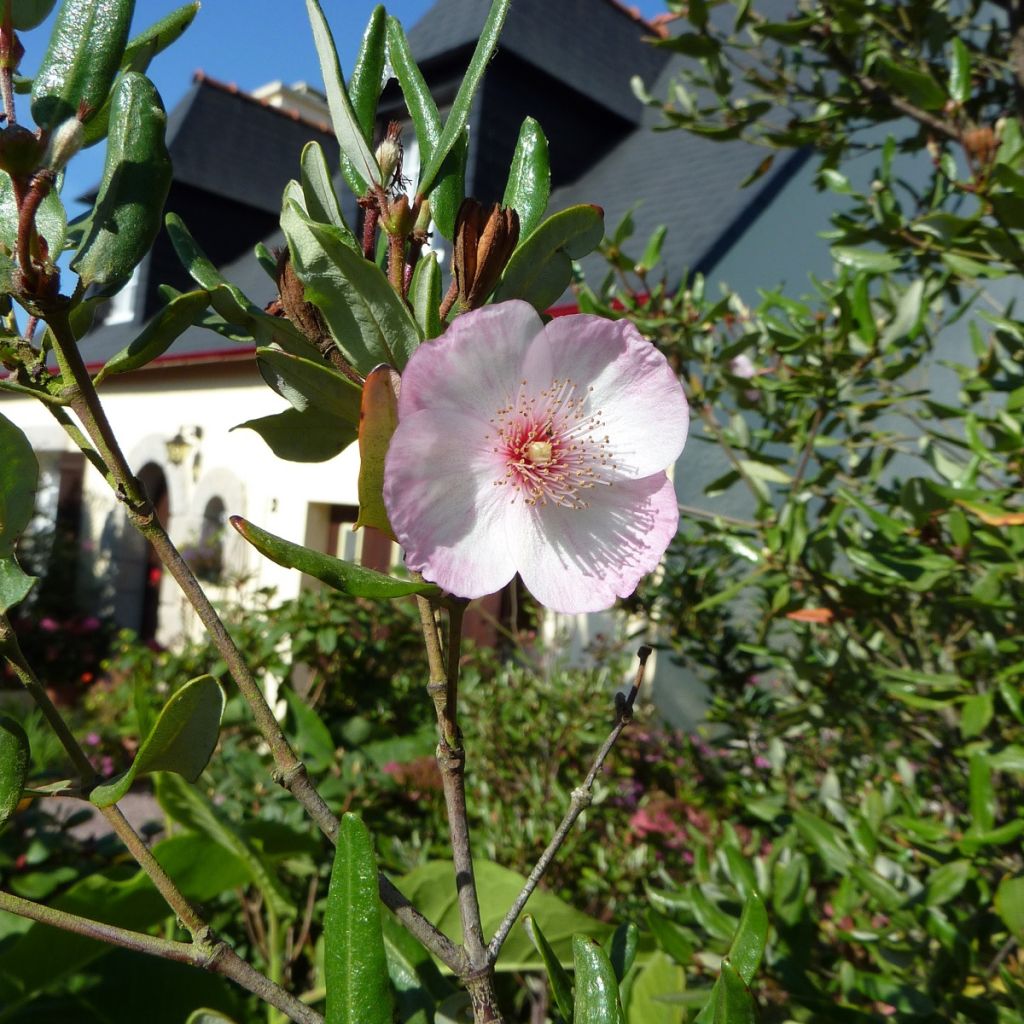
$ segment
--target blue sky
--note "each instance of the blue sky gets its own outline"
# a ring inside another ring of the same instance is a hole
[[[200,69],[211,77],[236,84],[246,92],[277,78],[288,83],[304,80],[320,85],[319,69],[302,0],[206,0],[185,37],[154,60],[149,72],[170,111],[190,87],[193,73]],[[321,0],[332,28],[344,73],[348,74],[364,28],[374,4],[371,0]],[[98,180],[102,167],[102,146],[96,146],[80,155],[69,168],[63,196],[73,216],[82,210],[70,201]],[[137,0],[133,34],[177,8],[183,0]],[[26,52],[21,71],[33,75],[45,49],[50,22],[23,36]],[[407,28],[431,7],[433,0],[389,0],[387,11],[401,19]],[[665,11],[666,5],[660,0],[629,0],[629,5],[638,7],[646,17]],[[27,98],[19,97],[19,119],[27,120]]]

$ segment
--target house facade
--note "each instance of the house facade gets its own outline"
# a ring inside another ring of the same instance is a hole
[[[629,82],[637,74],[655,95],[664,92],[679,60],[649,44],[657,30],[614,0],[515,0],[496,55],[471,112],[467,191],[486,203],[501,197],[520,123],[527,114],[539,120],[550,141],[553,191],[549,211],[586,201],[603,206],[610,227],[631,209],[640,239],[661,223],[669,227],[663,256],[670,279],[697,269],[714,279],[720,266],[763,284],[745,253],[762,252],[770,241],[770,219],[796,200],[791,191],[803,164],[798,155],[782,162],[750,188],[739,188],[764,154],[742,143],[715,143],[678,132],[652,132],[658,114],[639,103]],[[260,379],[251,347],[198,327],[189,329],[159,360],[142,370],[105,380],[100,392],[130,464],[149,489],[172,538],[187,554],[216,597],[229,597],[253,586],[274,586],[282,599],[298,593],[301,577],[260,557],[224,524],[235,513],[282,537],[382,568],[399,557],[378,537],[354,531],[358,454],[354,446],[328,462],[308,464],[279,461],[253,431],[232,429],[242,422],[283,410],[283,402]],[[169,116],[168,139],[175,174],[166,208],[180,215],[215,264],[257,304],[268,303],[277,289],[252,255],[255,244],[282,245],[277,222],[284,185],[297,174],[302,146],[315,138],[336,167],[337,150],[321,96],[304,86],[271,85],[250,95],[198,73],[190,92]],[[0,410],[25,430],[40,456],[43,475],[39,504],[41,518],[62,516],[77,531],[85,556],[82,573],[105,581],[103,601],[118,623],[166,645],[193,629],[189,611],[143,541],[133,533],[103,480],[87,466],[41,405],[3,394]],[[188,288],[188,278],[163,233],[128,285],[100,313],[81,347],[88,366],[97,368],[134,338],[160,305],[158,285]],[[439,0],[409,32],[410,44],[442,112],[450,104],[489,8],[489,0]],[[684,504],[701,505],[703,484],[722,473],[718,454],[709,445],[690,445],[676,474],[676,488]],[[803,240],[794,231],[788,252],[775,252],[772,277],[802,287],[810,270],[828,270],[828,250]],[[577,621],[551,620],[552,630],[569,627],[570,649],[579,650],[593,634],[614,628],[609,617],[591,617]],[[408,120],[395,82],[382,92],[380,119]],[[657,669],[668,693],[676,688],[670,665]],[[586,261],[592,274],[602,273],[599,257]],[[436,237],[434,247],[450,254],[450,242]],[[352,202],[344,212],[354,224],[358,215]],[[684,700],[677,713],[692,718]]]

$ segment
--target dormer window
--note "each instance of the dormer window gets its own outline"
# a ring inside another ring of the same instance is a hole
[[[103,320],[104,325],[112,325],[133,322],[136,318],[136,300],[139,278],[139,267],[137,266],[129,279],[122,289],[114,295],[110,302]]]

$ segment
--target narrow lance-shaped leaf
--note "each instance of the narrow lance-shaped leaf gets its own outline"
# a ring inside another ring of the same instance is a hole
[[[377,5],[372,12],[362,38],[348,86],[348,92],[356,118],[366,143],[372,146],[376,112],[383,83],[387,16],[383,5]],[[362,175],[343,152],[341,156],[342,171],[347,181],[360,179]]]
[[[39,466],[30,443],[24,433],[12,422],[0,414],[0,537],[0,615],[25,598],[36,580],[21,571],[14,554],[15,542],[32,518],[39,473]]]
[[[303,148],[300,160],[301,172],[301,188],[305,209],[312,220],[332,225],[345,233],[346,239],[352,247],[358,248],[358,243],[344,218],[332,180],[324,151],[318,142],[312,141]]]
[[[607,941],[605,947],[617,979],[621,983],[636,958],[639,944],[639,930],[635,924],[630,922],[619,926]]]
[[[94,383],[98,385],[109,376],[134,370],[146,365],[162,355],[183,332],[193,325],[199,313],[209,305],[210,293],[204,288],[175,296],[147,325],[134,341],[108,360],[97,374]]]
[[[347,181],[357,195],[364,195],[368,183],[381,185],[380,170],[368,146],[346,89],[332,35],[318,0],[306,0],[307,11],[322,72],[332,124],[341,150],[357,171]]]
[[[748,985],[752,983],[755,973],[763,955],[767,940],[768,918],[763,900],[757,892],[752,890],[746,900],[737,930],[731,945],[728,956],[734,968]]]
[[[413,594],[435,594],[439,592],[436,585],[398,579],[293,543],[262,530],[239,516],[231,516],[230,521],[232,526],[259,551],[277,564],[304,572],[335,589],[353,596],[372,598],[395,598]]]
[[[205,675],[189,681],[171,696],[161,711],[151,731],[142,744],[131,766],[109,782],[94,788],[90,794],[90,802],[101,808],[113,805],[127,793],[136,778],[158,771],[175,772],[192,783],[200,776],[216,746],[224,703],[224,693],[213,676]]]
[[[952,44],[952,56],[948,89],[950,97],[958,103],[963,104],[970,98],[971,88],[971,65],[970,50],[960,37],[954,37]]]
[[[550,193],[551,175],[547,140],[538,122],[530,117],[526,117],[521,126],[502,202],[502,206],[514,208],[519,215],[521,238],[526,239],[540,222],[546,209]]]
[[[575,999],[572,1024],[625,1024],[615,972],[605,952],[597,942],[584,936],[573,936],[573,947],[575,978]]]
[[[727,956],[722,962],[720,976],[715,986],[717,994],[713,1024],[756,1024],[756,1006],[747,985],[739,972]]]
[[[0,715],[0,829],[12,815],[18,806],[27,776],[30,752],[28,738],[17,721],[7,715]]]
[[[418,191],[427,195],[448,153],[465,128],[474,96],[497,46],[498,39],[512,0],[493,0],[492,4],[465,75],[461,83],[436,147],[422,170]]]
[[[556,1005],[563,1019],[567,1022],[571,1022],[573,1018],[573,996],[571,979],[554,952],[536,921],[532,915],[526,915],[523,920],[523,924],[531,941],[541,957],[550,982]]]
[[[325,1024],[392,1024],[394,1002],[383,939],[377,865],[370,833],[357,815],[347,812],[342,818],[331,876],[324,919],[324,967],[326,986]]]
[[[135,0],[64,0],[53,28],[48,48],[32,85],[31,111],[33,119],[40,127],[51,129],[83,110],[85,122],[103,106],[115,77],[125,49]]]
[[[397,408],[400,378],[397,372],[389,366],[381,366],[374,369],[367,377],[363,388],[359,427],[360,468],[358,481],[359,513],[355,527],[374,527],[395,540],[384,503],[383,494],[385,459],[390,441],[398,422]]]
[[[409,291],[409,298],[417,324],[425,339],[437,338],[442,332],[443,326],[439,312],[441,297],[441,272],[436,252],[429,252],[419,260],[413,273]]]
[[[431,93],[413,57],[401,23],[394,16],[388,16],[386,29],[389,60],[401,88],[405,102],[411,118],[419,148],[421,169],[428,163],[441,137],[442,127],[440,116]]]
[[[469,132],[466,128],[455,142],[442,165],[430,198],[432,217],[435,226],[440,234],[453,241],[455,237],[458,211],[465,197],[465,178],[469,147]]]

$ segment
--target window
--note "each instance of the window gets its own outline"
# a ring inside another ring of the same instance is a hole
[[[137,266],[129,279],[122,289],[113,296],[107,309],[103,322],[107,325],[132,322],[136,318],[135,309],[140,267]]]

